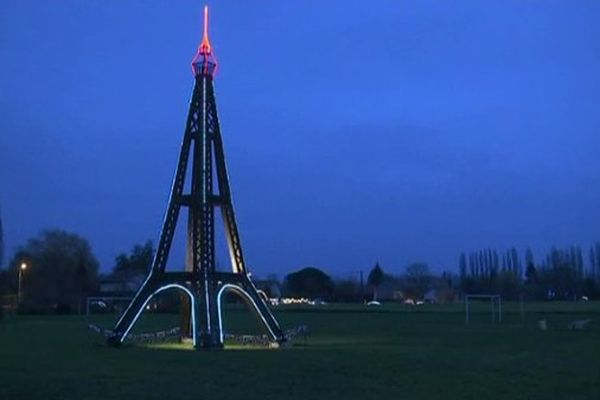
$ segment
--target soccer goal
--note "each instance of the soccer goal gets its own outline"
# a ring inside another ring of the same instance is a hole
[[[465,323],[469,324],[473,310],[473,300],[478,301],[489,301],[491,308],[491,319],[492,323],[498,322],[499,324],[502,320],[502,303],[500,295],[471,294],[465,296]]]
[[[94,297],[88,297],[86,303],[86,315],[99,314],[115,313],[119,314],[122,313],[132,299],[132,297],[99,296]]]

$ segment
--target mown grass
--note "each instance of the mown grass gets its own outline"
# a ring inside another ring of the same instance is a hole
[[[127,345],[117,349],[107,347],[97,335],[87,330],[85,316],[8,316],[0,324],[0,399],[317,399],[487,399],[600,399],[600,303],[538,303],[525,305],[525,315],[522,319],[519,304],[505,304],[502,324],[491,324],[488,309],[484,304],[476,305],[471,325],[465,326],[463,309],[461,305],[387,306],[372,309],[359,305],[330,305],[319,307],[289,307],[277,310],[277,317],[286,328],[306,323],[310,331],[306,340],[298,339],[290,347],[277,350],[231,347],[217,352],[197,352],[182,344]],[[256,332],[256,321],[247,313],[235,307],[226,310],[225,328],[230,332]],[[137,330],[150,330],[175,326],[179,317],[175,315],[145,315]],[[569,320],[593,318],[586,331],[567,330]],[[93,319],[108,327],[114,322],[114,315]],[[540,331],[536,321],[542,318],[548,321],[548,331]]]

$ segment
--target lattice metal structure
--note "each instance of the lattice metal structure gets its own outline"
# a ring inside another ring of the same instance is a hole
[[[187,294],[189,317],[183,324],[183,331],[190,334],[196,349],[223,348],[223,334],[221,305],[224,292],[230,290],[242,297],[264,325],[272,342],[281,344],[285,339],[281,328],[251,280],[245,263],[234,211],[215,99],[213,80],[217,65],[208,36],[208,8],[204,8],[204,37],[192,62],[195,84],[175,176],[158,246],[149,275],[117,323],[112,335],[108,339],[109,344],[118,345],[123,342],[147,304],[153,296],[167,289],[176,288]],[[182,207],[187,207],[188,211],[185,271],[173,272],[165,270],[177,223]],[[232,272],[218,271],[215,266],[215,208],[220,209],[231,260]],[[186,172],[191,162],[191,187],[186,191]]]

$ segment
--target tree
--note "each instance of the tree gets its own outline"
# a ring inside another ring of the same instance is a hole
[[[9,295],[15,293],[13,286],[11,281],[12,281],[10,273],[6,270],[0,269],[0,299],[6,295]],[[2,319],[4,308],[1,299],[0,302],[0,319]]]
[[[296,272],[288,274],[285,278],[284,283],[284,287],[288,295],[296,297],[319,298],[329,298],[333,294],[334,284],[330,276],[319,269],[312,267],[307,267]]]
[[[130,252],[130,254],[122,253],[115,258],[115,265],[113,268],[113,273],[128,276],[148,273],[152,263],[154,255],[154,250],[152,241],[148,240],[144,245],[135,245]]]
[[[370,272],[367,279],[367,283],[373,288],[373,300],[377,300],[378,294],[378,288],[382,283],[384,279],[384,272],[377,262]]]
[[[61,230],[47,230],[42,232],[36,237],[29,239],[26,245],[19,248],[10,263],[9,272],[16,278],[21,263],[25,262],[28,266],[22,277],[22,305],[27,310],[65,312],[80,309],[86,296],[96,290],[97,285],[98,263],[87,240],[78,235]]]
[[[528,264],[527,267],[525,277],[526,275],[526,284],[531,285],[535,285],[538,283],[537,270],[534,264]]]
[[[344,279],[346,280],[335,281],[334,296],[336,301],[352,302],[357,300],[360,296],[360,290],[359,286],[356,281],[349,279]]]
[[[537,269],[536,269],[532,250],[529,248],[527,248],[525,257],[526,267],[525,278],[526,276],[526,284],[531,285],[536,285],[538,281],[537,273]]]
[[[0,217],[0,268],[2,268],[4,257],[4,243],[3,228],[1,214]]]
[[[421,299],[428,289],[432,278],[429,267],[426,263],[420,262],[416,262],[408,265],[405,270],[406,286],[406,291],[411,293],[414,296]]]
[[[508,270],[499,273],[497,279],[494,283],[494,287],[490,287],[489,291],[487,292],[498,293],[501,295],[503,299],[508,299],[515,300],[518,296],[520,287],[518,278],[514,271]]]
[[[594,280],[599,280],[600,278],[600,242],[599,242],[595,244],[595,248],[596,262],[594,267],[593,276]]]
[[[459,273],[461,280],[464,280],[467,276],[467,264],[466,257],[465,253],[461,253],[459,259]]]
[[[596,282],[593,278],[589,277],[583,281],[583,283],[582,294],[588,297],[588,299],[592,299],[596,300],[598,296],[600,293],[600,291]]]
[[[512,247],[507,253],[507,258],[508,256],[510,260],[511,270],[517,279],[520,279],[522,274],[521,267],[521,265],[518,253],[515,247]]]
[[[597,256],[595,250],[596,249],[592,246],[590,249],[590,275],[593,280],[595,281],[597,273],[596,275],[597,267],[596,269],[597,263]]]

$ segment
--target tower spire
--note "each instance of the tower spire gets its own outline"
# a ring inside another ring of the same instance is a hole
[[[208,6],[205,4],[204,11],[204,16],[203,35],[202,40],[198,48],[197,52],[192,61],[192,70],[195,76],[213,76],[217,65],[216,59],[213,53],[211,45],[208,36]]]
[[[209,6],[205,5],[204,10],[204,15],[203,38],[199,49],[201,54],[207,55],[211,54],[211,47],[208,36],[208,7]]]

